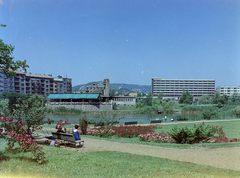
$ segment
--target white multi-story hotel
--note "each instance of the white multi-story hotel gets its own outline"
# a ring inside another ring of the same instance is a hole
[[[157,97],[160,93],[162,93],[164,98],[172,98],[179,99],[182,94],[183,90],[190,92],[193,96],[194,98],[198,98],[202,96],[203,95],[208,95],[212,97],[215,93],[215,80],[211,79],[163,79],[159,77],[154,77],[151,82],[152,88],[152,93],[153,97]]]
[[[217,92],[221,95],[232,96],[233,94],[240,95],[240,86],[218,86],[216,89]]]

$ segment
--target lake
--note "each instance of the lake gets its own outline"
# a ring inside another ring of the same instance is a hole
[[[149,121],[154,120],[157,118],[162,119],[166,116],[163,114],[134,114],[136,115],[130,114],[124,114],[120,115],[117,115],[113,118],[117,120],[120,119],[119,121],[120,123],[123,122],[133,121],[144,122],[151,122]],[[72,114],[68,114],[64,115],[48,115],[44,118],[46,119],[49,118],[54,120],[55,122],[64,119],[69,119],[69,123],[78,124],[79,122],[79,118],[83,117],[82,116],[81,114],[77,115],[79,114],[74,115]],[[87,118],[91,118],[95,120],[99,118],[101,118],[101,114],[87,114]],[[172,116],[178,115],[176,114],[170,114],[172,115],[167,115],[167,121],[171,121]],[[109,114],[105,116],[106,118],[113,117],[113,114]]]

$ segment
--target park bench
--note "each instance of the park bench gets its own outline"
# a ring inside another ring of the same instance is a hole
[[[130,122],[125,122],[124,125],[137,125],[137,122],[139,121],[128,121]]]
[[[101,126],[101,127],[105,125],[104,123],[97,123],[93,125],[95,126],[93,127],[96,127]]]
[[[116,124],[120,122],[118,121],[112,121],[114,122],[102,123],[104,122],[94,124],[94,128],[95,127],[102,126],[100,127],[107,125]]]
[[[152,120],[151,119],[150,124],[158,123],[161,123],[163,121],[161,120]]]
[[[52,132],[52,135],[53,139],[57,139],[61,140],[61,137],[60,132]]]
[[[75,140],[74,136],[71,134],[62,133],[60,134],[61,136],[61,140],[63,140],[66,148],[66,142],[72,143],[76,145],[75,146],[77,149],[77,144],[78,142],[80,146],[84,144],[84,141],[80,140]]]

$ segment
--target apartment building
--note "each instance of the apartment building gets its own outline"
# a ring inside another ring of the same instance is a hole
[[[67,78],[63,78],[63,77],[59,75],[57,78],[53,78],[54,83],[53,84],[53,93],[58,93],[62,94],[67,93],[72,93],[72,79],[65,77]]]
[[[7,78],[5,74],[3,73],[5,72],[0,72],[0,94],[5,91],[15,91],[14,79],[12,78]]]
[[[87,86],[86,89],[85,93],[96,93],[101,94],[104,88],[103,86],[100,86],[96,84],[92,84],[94,85]]]
[[[163,93],[163,97],[166,98],[172,98],[179,99],[182,94],[183,90],[190,92],[193,96],[194,98],[198,98],[202,96],[203,95],[208,95],[212,97],[214,95],[215,91],[215,80],[211,79],[163,79],[159,77],[154,77],[151,82],[153,98],[158,96],[158,94]]]
[[[233,94],[240,95],[240,86],[218,86],[216,89],[217,92],[221,95],[232,96]]]
[[[22,71],[18,70],[16,72],[16,76],[11,78],[7,78],[3,71],[0,72],[0,94],[5,91],[15,91],[21,93],[26,93],[43,95],[47,96],[51,93],[72,93],[72,83],[71,79],[67,78],[63,78],[60,76],[56,77],[58,78],[53,78],[52,75],[46,75],[36,74],[26,73]]]

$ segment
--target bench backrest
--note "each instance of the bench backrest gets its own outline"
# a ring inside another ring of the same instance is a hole
[[[61,139],[61,135],[60,132],[52,132],[52,137],[55,139]]]
[[[163,121],[161,120],[151,120],[150,123],[161,123]]]
[[[128,122],[125,122],[125,125],[133,125],[137,124],[137,121],[132,121]]]
[[[61,137],[62,140],[71,141],[75,141],[75,139],[73,135],[71,134],[62,133],[61,134],[60,133]]]

